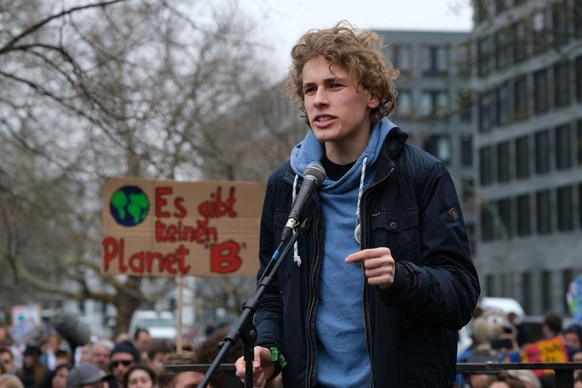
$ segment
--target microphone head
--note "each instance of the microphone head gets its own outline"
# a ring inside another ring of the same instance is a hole
[[[309,164],[304,171],[304,179],[312,179],[318,186],[326,179],[326,174],[325,170],[321,164],[317,162],[312,162],[314,163]]]

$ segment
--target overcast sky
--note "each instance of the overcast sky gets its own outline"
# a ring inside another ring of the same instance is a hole
[[[263,38],[268,37],[275,50],[273,61],[274,67],[284,75],[289,64],[289,53],[292,46],[303,33],[310,29],[330,27],[344,18],[357,27],[374,29],[422,30],[469,31],[472,26],[472,12],[469,0],[278,0],[244,0],[238,3],[247,11],[260,20],[260,31]]]

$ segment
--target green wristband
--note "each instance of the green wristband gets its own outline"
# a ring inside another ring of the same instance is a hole
[[[284,357],[282,353],[275,347],[270,347],[271,355],[271,360],[272,362],[277,363],[283,368],[287,365],[287,362]]]

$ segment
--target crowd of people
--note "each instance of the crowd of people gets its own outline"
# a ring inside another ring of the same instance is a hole
[[[169,340],[154,339],[146,328],[138,328],[132,335],[124,334],[114,339],[95,339],[86,344],[74,348],[55,331],[42,336],[42,339],[32,338],[23,345],[11,338],[9,326],[0,326],[0,388],[187,388],[196,388],[201,382],[205,374],[193,368],[189,370],[176,370],[167,366],[191,364],[211,364],[219,350],[219,344],[227,334],[228,326],[218,328],[208,335],[203,342],[195,344],[185,344],[181,349],[177,349],[175,341]],[[230,372],[218,371],[213,375],[208,387],[213,388],[235,386],[240,386],[240,381]],[[223,362],[233,362],[242,353],[241,344],[237,344],[232,348]],[[229,377],[235,384],[229,383]]]
[[[474,364],[491,363],[518,363],[539,362],[550,363],[571,362],[582,363],[582,326],[578,323],[571,323],[565,326],[561,315],[550,313],[545,315],[543,321],[540,334],[532,333],[532,326],[528,326],[514,313],[505,314],[499,311],[484,311],[477,308],[472,324],[472,345],[458,353],[458,362]],[[456,388],[551,388],[556,387],[556,372],[550,369],[542,370],[532,370],[512,369],[498,371],[492,370],[477,370],[457,374]],[[573,369],[573,388],[582,388],[582,369]]]

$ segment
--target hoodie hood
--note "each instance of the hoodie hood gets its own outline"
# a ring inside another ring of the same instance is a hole
[[[345,180],[351,180],[355,178],[359,178],[362,161],[367,157],[367,166],[373,166],[378,157],[388,133],[397,126],[385,117],[373,128],[367,147],[358,158],[355,164],[345,176],[337,182],[326,179],[322,185],[323,187],[332,186]],[[309,164],[322,161],[324,154],[324,145],[316,139],[311,129],[302,141],[293,148],[290,158],[291,166],[296,175],[303,177],[303,173]]]

